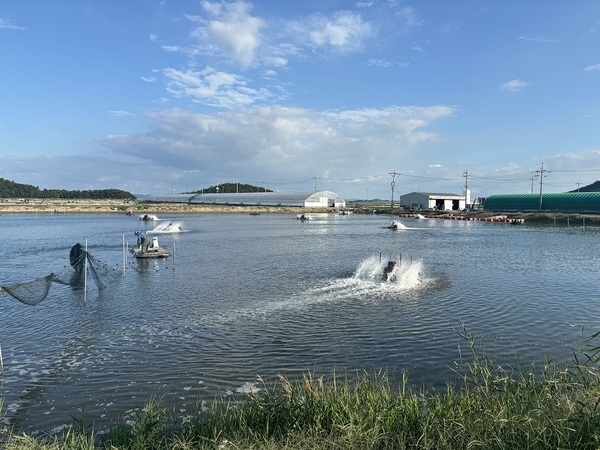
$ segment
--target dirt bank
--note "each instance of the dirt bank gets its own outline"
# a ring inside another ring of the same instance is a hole
[[[175,203],[160,203],[126,202],[119,200],[58,200],[36,199],[1,199],[0,204],[0,214],[71,214],[108,213],[137,215],[146,214],[177,213],[190,214],[215,213],[239,213],[243,214],[258,213],[290,213],[297,214],[305,212],[334,212],[334,210],[311,209],[296,207],[256,206],[221,205],[195,205]]]

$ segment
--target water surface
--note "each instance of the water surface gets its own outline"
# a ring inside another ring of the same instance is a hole
[[[0,215],[0,237],[5,244],[0,273],[0,286],[26,281],[68,268],[70,246],[80,242],[107,267],[103,277],[108,286],[100,292],[91,281],[84,292],[53,283],[48,297],[36,306],[24,305],[6,294],[0,294],[0,343],[5,367],[0,376],[0,396],[4,396],[4,421],[17,429],[59,431],[76,416],[101,427],[132,416],[154,394],[185,415],[193,411],[197,402],[208,402],[216,396],[235,396],[259,387],[256,376],[273,381],[279,374],[294,378],[310,370],[319,374],[384,369],[397,378],[406,370],[415,386],[441,386],[453,376],[452,366],[465,344],[458,335],[463,324],[480,339],[487,352],[500,360],[517,355],[523,361],[552,359],[566,363],[582,328],[591,332],[600,330],[600,315],[596,302],[600,279],[600,261],[596,250],[600,230],[588,227],[540,227],[433,219],[402,219],[403,229],[389,230],[389,217],[323,214],[303,222],[288,214],[213,214],[160,217],[158,222],[144,223],[124,215]],[[173,254],[169,259],[150,261],[124,260],[124,240],[129,248],[135,243],[134,229],[156,230],[160,243]],[[389,281],[382,280],[381,271],[390,256],[403,262]]]

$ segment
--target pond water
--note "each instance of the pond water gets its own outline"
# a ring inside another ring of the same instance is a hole
[[[260,386],[257,376],[272,382],[279,374],[294,379],[309,371],[325,375],[384,369],[396,380],[406,370],[413,385],[439,387],[454,377],[453,364],[466,344],[459,335],[465,325],[493,358],[567,362],[583,331],[600,331],[600,311],[597,306],[600,283],[600,260],[597,249],[600,229],[589,227],[541,227],[470,221],[400,218],[400,229],[391,230],[389,217],[370,215],[313,215],[313,220],[301,221],[291,214],[219,214],[158,216],[159,221],[141,222],[134,215],[0,215],[0,238],[4,244],[0,275],[1,287],[32,280],[68,268],[70,248],[76,243],[86,244],[90,254],[106,266],[101,276],[108,287],[100,291],[90,279],[85,290],[52,283],[47,299],[34,306],[23,304],[7,294],[0,293],[0,345],[5,369],[0,373],[0,396],[5,400],[0,420],[18,430],[59,432],[76,417],[101,428],[132,417],[151,396],[157,396],[184,416],[194,411],[197,403],[209,402],[216,397],[241,395]],[[172,256],[168,259],[144,261],[123,258],[135,241],[134,230],[144,228],[155,235]],[[388,281],[381,276],[388,258],[402,260]]]

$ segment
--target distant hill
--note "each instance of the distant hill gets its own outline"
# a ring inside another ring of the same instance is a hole
[[[115,189],[73,191],[57,189],[45,189],[41,190],[37,187],[31,185],[16,183],[12,181],[0,178],[0,198],[28,198],[51,199],[90,199],[94,200],[113,199],[136,199],[134,195],[126,191]]]
[[[568,192],[600,192],[600,181],[595,181],[595,182],[589,185],[575,189]]]
[[[272,192],[274,191],[265,188],[251,185],[247,184],[235,183],[224,183],[217,185],[202,189],[197,191],[187,192],[192,194],[203,193],[244,193],[267,192]]]

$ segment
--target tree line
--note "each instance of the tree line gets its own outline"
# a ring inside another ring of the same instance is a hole
[[[252,185],[248,184],[234,183],[222,183],[217,185],[206,188],[188,193],[192,194],[221,193],[245,193],[268,192],[272,192],[274,191],[265,188]]]
[[[45,189],[42,190],[35,186],[18,183],[0,178],[0,198],[26,198],[49,199],[89,199],[93,200],[114,199],[136,199],[132,193],[118,189],[84,190]]]

